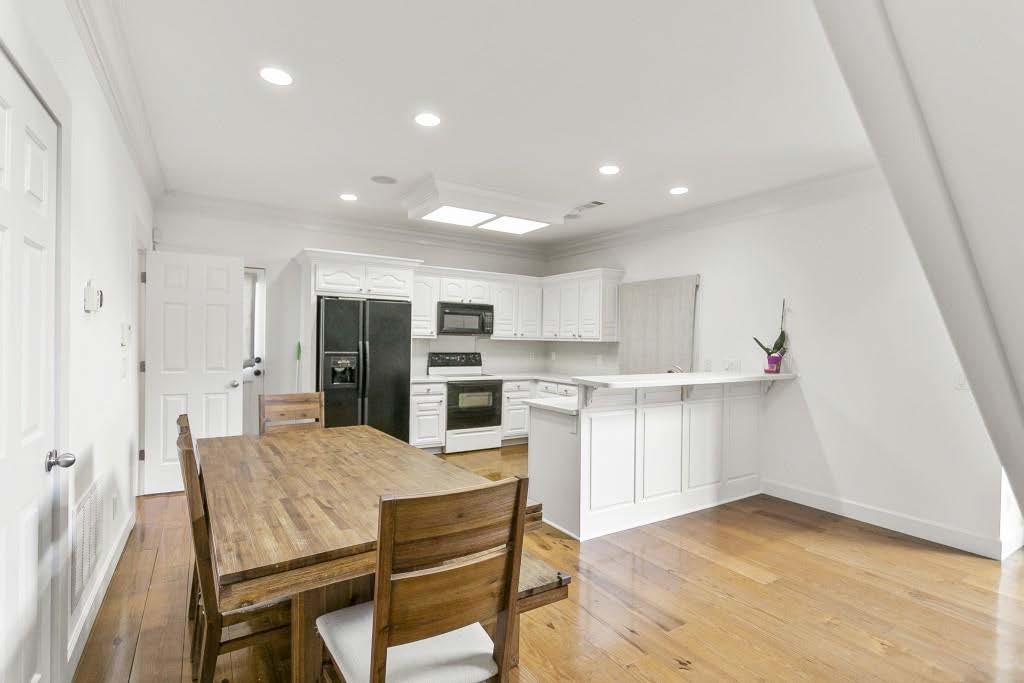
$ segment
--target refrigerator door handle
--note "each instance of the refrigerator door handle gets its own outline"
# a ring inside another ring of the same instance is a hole
[[[364,374],[364,378],[362,390],[362,415],[361,424],[368,424],[368,391],[367,382],[369,378],[370,368],[370,342],[367,340],[363,342],[364,348],[364,356],[363,360]]]

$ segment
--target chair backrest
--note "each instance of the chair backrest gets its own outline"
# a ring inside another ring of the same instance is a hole
[[[464,626],[497,617],[494,635],[494,656],[503,680],[511,666],[510,627],[518,606],[518,581],[521,559],[528,479],[516,478],[442,494],[407,496],[384,496],[380,499],[378,548],[370,677],[372,682],[385,680],[387,648],[445,633]]]
[[[324,394],[320,392],[268,395],[259,395],[259,423],[260,435],[282,431],[308,429],[322,429],[324,422]]]
[[[187,414],[180,414],[176,421],[179,431],[179,436],[186,433],[191,439],[191,432],[189,418]],[[199,460],[198,452],[194,450],[194,454],[197,471],[201,481],[202,475],[201,464]]]
[[[196,559],[196,570],[198,575],[204,609],[208,620],[219,621],[220,615],[216,599],[216,590],[210,550],[210,539],[205,498],[200,480],[194,446],[190,432],[182,429],[179,422],[180,433],[177,442],[178,455],[181,468],[190,522],[190,528]]]

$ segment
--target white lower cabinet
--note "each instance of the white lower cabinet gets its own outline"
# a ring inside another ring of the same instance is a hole
[[[529,406],[525,405],[522,401],[531,397],[531,383],[523,381],[505,382],[503,386],[502,419],[502,438],[518,438],[528,436],[529,430]]]
[[[410,444],[414,446],[427,447],[440,446],[444,445],[446,414],[445,395],[421,395],[411,396]]]
[[[665,495],[682,493],[683,441],[683,406],[677,403],[670,405],[640,407],[638,411],[637,438],[637,451],[640,455],[639,462],[639,475],[640,489],[637,497],[642,500],[649,500]]]
[[[596,412],[585,418],[584,430],[589,444],[589,482],[588,509],[593,512],[633,502],[635,497],[635,442],[636,410],[632,409]]]
[[[683,409],[684,423],[683,439],[685,460],[687,464],[686,479],[687,488],[692,489],[719,483],[722,477],[723,441],[723,401],[712,399],[686,402]]]

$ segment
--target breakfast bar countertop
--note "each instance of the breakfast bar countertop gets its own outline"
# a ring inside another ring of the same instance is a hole
[[[621,375],[578,376],[572,378],[575,383],[598,388],[625,389],[723,384],[758,382],[770,382],[796,378],[796,373],[767,374],[762,372],[753,373],[733,372],[681,372],[679,373],[660,373]]]

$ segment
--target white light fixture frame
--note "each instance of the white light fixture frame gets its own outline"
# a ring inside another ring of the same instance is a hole
[[[431,174],[412,189],[402,201],[410,219],[420,219],[442,206],[450,206],[491,213],[497,216],[512,216],[550,224],[562,224],[571,206],[534,200],[475,186],[457,183],[437,178]]]

